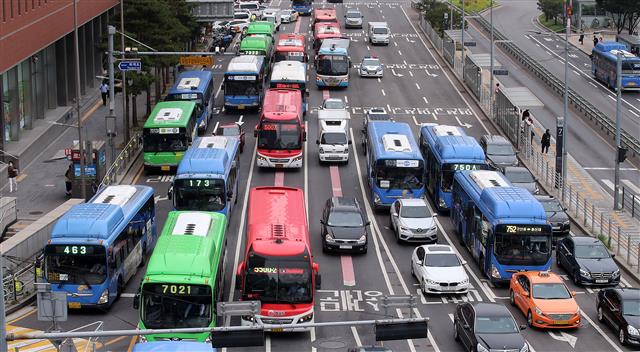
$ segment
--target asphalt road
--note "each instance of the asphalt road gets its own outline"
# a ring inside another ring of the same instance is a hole
[[[456,303],[463,301],[508,303],[506,288],[497,289],[488,285],[467,251],[461,248],[460,253],[469,263],[466,267],[474,287],[467,296],[421,296],[416,281],[410,274],[409,259],[414,246],[397,244],[389,226],[388,212],[371,212],[364,174],[366,167],[358,140],[363,108],[382,105],[392,111],[397,121],[408,122],[418,134],[418,123],[431,122],[468,126],[468,133],[477,137],[488,132],[441,66],[428,50],[429,44],[417,34],[407,16],[415,16],[407,3],[388,2],[379,4],[353,5],[362,11],[367,21],[380,20],[387,21],[395,35],[389,47],[370,47],[364,42],[361,30],[347,30],[353,40],[351,58],[357,64],[364,55],[378,55],[388,67],[383,79],[361,79],[353,70],[349,89],[323,92],[310,83],[310,107],[318,107],[326,96],[346,98],[352,113],[353,146],[348,164],[333,166],[319,165],[315,143],[317,128],[314,110],[307,115],[308,140],[305,146],[305,160],[303,169],[285,171],[278,176],[274,170],[263,170],[254,166],[255,142],[251,132],[259,116],[254,113],[221,112],[216,118],[226,122],[242,119],[248,132],[244,153],[241,157],[240,192],[238,205],[231,217],[228,235],[228,250],[226,282],[230,282],[244,245],[244,229],[247,192],[250,187],[282,183],[287,186],[304,188],[306,192],[312,250],[323,277],[321,290],[316,291],[315,321],[319,322],[382,318],[386,314],[380,306],[380,296],[387,294],[417,294],[420,300],[414,314],[430,318],[430,338],[410,341],[393,341],[384,343],[395,351],[462,351],[462,347],[453,340],[451,315]],[[330,255],[322,253],[319,235],[321,210],[327,197],[339,194],[355,197],[366,207],[368,217],[371,222],[368,254],[351,256]],[[595,297],[593,290],[576,287],[567,282],[570,288],[579,292],[577,299],[584,312],[585,326],[564,333],[527,329],[522,332],[535,351],[627,351],[618,345],[615,335],[608,328],[595,325]],[[233,349],[240,351],[344,351],[347,347],[375,343],[372,328],[324,328],[305,333],[287,334],[269,334],[264,348]],[[127,285],[124,296],[107,312],[73,312],[62,327],[66,330],[97,320],[103,321],[105,330],[134,328],[138,320],[137,311],[132,309],[132,299],[144,271],[140,271]],[[161,225],[172,205],[165,195],[171,180],[171,175],[142,176],[141,172],[135,183],[152,186],[156,190],[157,214]],[[447,216],[439,218],[439,242],[459,247]],[[108,339],[101,350],[124,351],[132,345],[132,339]],[[48,324],[36,321],[33,314],[12,324],[44,330]],[[309,17],[301,18],[300,31],[308,34]],[[525,320],[521,313],[509,306],[519,323],[524,324]],[[216,88],[221,80],[222,69],[215,66]],[[225,297],[230,300],[238,299],[238,291],[225,292]],[[286,24],[280,30],[289,32],[295,29],[295,24]],[[346,3],[337,7],[341,18]],[[224,57],[222,67],[226,67],[229,57]],[[222,105],[221,94],[217,96],[218,106]]]

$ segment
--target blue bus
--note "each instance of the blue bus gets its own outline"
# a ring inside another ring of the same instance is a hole
[[[348,87],[349,83],[350,69],[351,63],[349,55],[349,49],[350,43],[349,39],[337,38],[328,38],[323,40],[315,60],[316,76],[316,83],[319,88],[328,87]]]
[[[264,56],[248,55],[242,55],[232,58],[224,75],[224,105],[227,110],[231,109],[260,108],[264,92],[263,87],[268,75],[268,62]]]
[[[451,191],[454,173],[461,170],[485,170],[489,169],[485,162],[484,151],[475,138],[466,135],[465,131],[460,127],[428,123],[422,125],[420,133],[420,147],[425,163],[425,175],[424,180],[426,189],[431,196],[437,210],[441,212],[449,210],[452,204]]]
[[[139,267],[144,265],[146,255],[152,251],[157,238],[154,195],[152,187],[132,185],[117,185],[104,188],[86,203],[76,205],[59,218],[53,228],[50,239],[44,249],[45,261],[44,280],[50,283],[53,291],[67,292],[68,307],[74,309],[89,307],[109,308],[122,292],[128,280],[133,277]]]
[[[133,348],[132,352],[216,352],[218,349],[212,347],[210,343],[186,341],[159,341],[155,342],[136,343]]]
[[[208,211],[219,212],[229,217],[238,198],[239,141],[238,137],[214,136],[197,138],[185,154],[177,169],[169,196],[173,200],[174,210]]]
[[[292,9],[301,15],[311,15],[313,8],[312,4],[313,0],[292,0]]]
[[[181,72],[178,76],[175,84],[169,91],[164,101],[191,101],[196,102],[196,114],[197,118],[196,123],[198,134],[201,135],[205,133],[213,113],[214,101],[214,85],[212,72],[208,70],[203,70],[199,71],[187,71]]]
[[[595,78],[605,83],[610,89],[617,90],[617,54],[622,53],[622,69],[621,86],[623,91],[628,90],[640,90],[640,58],[633,54],[627,51],[626,45],[616,42],[600,42],[593,48],[591,57],[592,61],[592,73]]]
[[[365,145],[365,152],[367,156],[367,180],[372,193],[374,208],[389,207],[397,198],[421,198],[424,193],[424,185],[422,180],[424,171],[424,161],[410,127],[407,123],[384,121],[369,121],[367,127],[367,141]]]
[[[482,170],[478,171],[460,171],[455,173],[452,192],[453,204],[451,211],[451,220],[462,244],[467,247],[482,272],[495,284],[507,283],[513,272],[527,270],[549,270],[551,266],[551,250],[552,230],[542,205],[525,189],[513,186],[501,173],[495,171]]]

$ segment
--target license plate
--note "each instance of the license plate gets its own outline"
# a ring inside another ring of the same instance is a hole
[[[162,165],[164,166],[161,166],[161,171],[170,171],[170,166],[166,165]]]
[[[241,105],[243,104],[239,105],[238,104],[238,109],[245,109],[245,105]]]
[[[284,168],[284,164],[275,164],[275,168]]]
[[[600,279],[595,280],[596,283],[608,283],[608,280]]]
[[[271,332],[282,332],[285,330],[282,328],[275,328],[271,329]]]
[[[629,82],[628,85],[631,86],[635,86],[636,84],[636,82]]]
[[[81,304],[78,302],[68,302],[68,308],[75,309],[79,309],[81,308]]]
[[[350,245],[340,245],[339,248],[342,249],[352,249],[352,246]]]
[[[554,324],[561,325],[568,325],[569,321],[567,320],[559,320],[554,322],[556,323]]]

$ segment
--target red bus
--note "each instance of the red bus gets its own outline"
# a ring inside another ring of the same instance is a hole
[[[308,228],[303,191],[297,188],[267,186],[250,189],[247,227],[245,259],[238,265],[237,278],[242,300],[261,300],[261,314],[254,318],[245,316],[241,318],[242,325],[261,324],[295,324],[313,322],[314,304],[314,289],[319,289],[321,280],[318,264],[313,262],[308,232]]]
[[[342,38],[340,26],[337,22],[320,22],[315,24],[314,29],[314,35],[313,48],[317,51],[320,47],[322,43],[322,40],[329,38]]]
[[[315,24],[321,22],[333,22],[337,23],[338,22],[336,9],[324,8],[319,8],[313,10],[312,28],[315,27]]]
[[[308,58],[305,52],[305,36],[302,34],[286,33],[282,33],[277,36],[275,55],[275,62],[284,61],[292,61],[307,62]]]
[[[254,135],[257,139],[257,163],[258,167],[285,168],[301,168],[303,161],[303,143],[306,139],[306,133],[303,121],[303,91],[295,89],[267,89],[265,93],[260,120],[254,131]]]

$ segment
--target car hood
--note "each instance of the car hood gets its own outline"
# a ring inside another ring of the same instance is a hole
[[[381,67],[379,66],[373,66],[365,65],[360,67],[369,71],[374,71],[379,69]]]
[[[572,297],[568,299],[533,299],[534,303],[543,313],[548,314],[550,313],[573,314],[577,311],[578,305]]]
[[[328,232],[336,239],[349,239],[347,240],[359,239],[362,235],[366,233],[366,232],[364,227],[328,227]]]
[[[534,194],[536,190],[536,183],[534,182],[512,182],[513,186],[518,187],[524,188],[525,189],[531,193]]]
[[[552,212],[547,212],[547,216],[549,221],[553,223],[563,223],[569,221],[569,218],[565,212],[561,211],[550,211]]]
[[[508,166],[517,165],[518,161],[515,155],[494,155],[488,154],[487,157],[490,161],[497,165],[501,165]]]
[[[525,342],[524,338],[519,333],[499,334],[490,334],[477,334],[477,338],[484,343],[485,346],[492,350],[520,350],[524,346]]]
[[[437,282],[460,282],[469,278],[461,265],[456,267],[425,267],[426,271],[426,276],[430,279]]]
[[[640,316],[634,316],[624,315],[624,317],[628,324],[636,328],[636,329],[640,329]]]
[[[429,217],[427,218],[400,218],[400,225],[407,228],[414,229],[428,229],[433,227],[434,226],[434,222],[433,218]]]
[[[341,152],[342,152],[348,149],[348,144],[321,144],[322,150],[323,148],[324,153]]]
[[[613,259],[611,258],[598,259],[594,259],[576,258],[577,261],[582,268],[587,270],[590,272],[599,273],[603,272],[605,273],[609,273],[614,271],[618,268]]]

